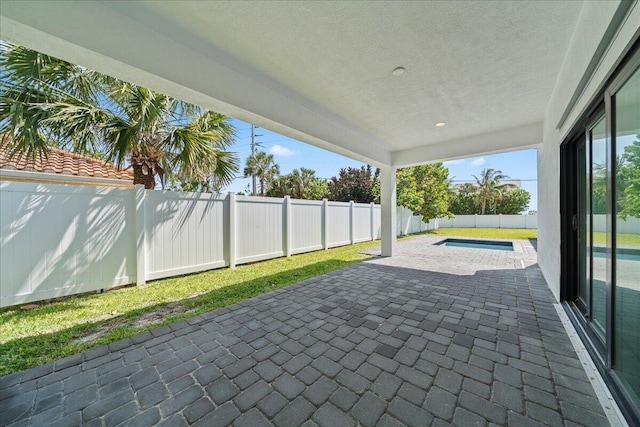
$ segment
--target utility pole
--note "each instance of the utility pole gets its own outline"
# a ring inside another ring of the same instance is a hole
[[[255,134],[255,130],[258,126],[251,125],[251,150],[252,156],[255,155],[257,148],[262,146],[260,142],[255,141],[255,137],[256,138],[264,135],[260,134]],[[256,176],[254,173],[252,176],[252,194],[254,197],[257,193],[256,184]]]

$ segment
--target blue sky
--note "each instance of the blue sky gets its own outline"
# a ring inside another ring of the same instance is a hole
[[[352,167],[360,167],[362,163],[346,157],[300,142],[261,128],[256,128],[256,134],[262,135],[255,140],[261,142],[264,151],[274,155],[275,161],[280,167],[281,174],[286,174],[297,168],[303,167],[312,169],[316,171],[316,176],[327,179],[337,175],[341,168]],[[522,188],[530,192],[532,196],[530,209],[537,210],[537,191],[536,150],[525,150],[514,152],[457,160],[445,163],[450,172],[449,176],[457,182],[474,181],[473,175],[479,176],[483,168],[492,168],[501,171],[512,179],[531,180],[522,182]],[[241,168],[237,178],[232,185],[224,190],[237,192],[246,191],[252,180],[241,177],[246,158],[250,155],[251,125],[242,121],[233,119],[233,123],[237,130],[236,142],[229,150],[237,152],[241,161]]]

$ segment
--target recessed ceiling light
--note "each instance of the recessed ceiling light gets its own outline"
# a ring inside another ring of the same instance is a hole
[[[396,67],[392,72],[393,75],[396,76],[400,76],[404,74],[405,72],[405,68],[403,67]]]
[[[446,123],[442,122],[438,122],[440,123],[436,123],[435,126],[438,127],[442,127],[446,125]]]

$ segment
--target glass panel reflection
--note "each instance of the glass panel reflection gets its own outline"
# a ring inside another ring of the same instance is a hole
[[[579,289],[578,297],[581,303],[581,309],[587,310],[588,306],[588,281],[592,275],[588,272],[590,268],[590,261],[589,261],[591,249],[590,238],[590,216],[588,212],[588,199],[586,195],[590,193],[589,186],[589,182],[586,171],[589,170],[590,160],[589,151],[588,147],[590,143],[586,139],[578,145],[578,159],[580,159],[578,166],[578,199],[579,207],[578,211],[580,228],[578,229],[579,261]]]
[[[606,322],[606,289],[607,267],[606,237],[607,189],[607,144],[605,119],[601,118],[591,130],[591,203],[590,210],[593,222],[593,226],[591,241],[591,262],[591,314],[593,323],[597,331],[604,335]]]
[[[637,70],[615,96],[615,130],[616,152],[615,164],[616,172],[615,188],[616,206],[616,233],[615,264],[616,278],[614,300],[614,369],[633,398],[640,402],[640,70]]]

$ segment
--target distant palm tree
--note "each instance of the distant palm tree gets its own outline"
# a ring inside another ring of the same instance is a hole
[[[478,190],[477,186],[471,183],[461,183],[463,184],[459,184],[454,187],[455,191],[459,194],[467,195],[471,195],[475,194]]]
[[[500,184],[500,181],[509,178],[508,176],[503,174],[501,170],[488,169],[483,169],[480,179],[474,175],[473,175],[476,181],[477,187],[477,196],[481,206],[481,214],[484,215],[486,210],[487,201],[493,202],[494,206],[494,213],[498,201],[504,189],[514,186],[511,184]]]
[[[299,170],[295,169],[291,172],[292,184],[292,197],[301,199],[305,199],[306,193],[310,185],[317,179],[314,172],[316,171],[302,167]]]
[[[278,176],[280,172],[279,165],[275,164],[274,160],[274,156],[263,151],[259,151],[247,157],[244,173],[245,177],[252,177],[254,176],[258,178],[259,182],[260,195],[264,196],[270,183]]]
[[[227,117],[184,102],[23,47],[0,41],[0,129],[2,140],[12,155],[21,153],[33,158],[46,155],[48,145],[57,145],[81,153],[96,151],[105,153],[107,159],[122,167],[125,162],[134,170],[134,184],[144,184],[147,189],[156,187],[156,176],[164,186],[165,175],[172,175],[183,180],[201,181],[213,177],[220,183],[230,184],[238,167],[238,160],[235,154],[225,150],[232,144],[235,130]]]
[[[288,195],[292,198],[297,199],[320,200],[328,195],[328,186],[326,181],[315,176],[315,171],[305,168],[298,169],[294,169],[291,173],[280,176],[271,182],[266,193],[268,197],[284,197]]]

